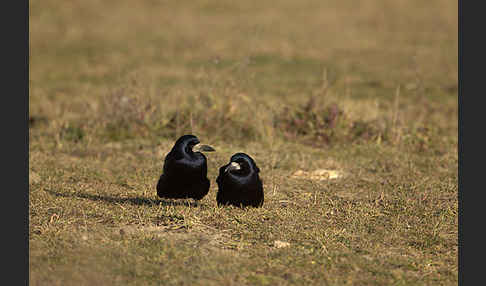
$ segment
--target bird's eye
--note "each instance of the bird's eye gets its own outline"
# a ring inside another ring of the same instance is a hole
[[[185,150],[187,154],[188,153],[191,153],[192,151],[192,149],[194,145],[187,145]]]

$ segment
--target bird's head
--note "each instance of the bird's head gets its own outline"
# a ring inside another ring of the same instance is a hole
[[[248,155],[244,153],[236,153],[230,158],[230,162],[224,171],[227,172],[240,175],[247,175],[253,172],[257,173],[261,172],[260,171],[253,159]]]
[[[192,135],[182,135],[176,142],[174,146],[174,148],[187,154],[191,154],[195,152],[211,152],[216,150],[212,147],[208,145],[200,144],[199,140],[196,136]]]

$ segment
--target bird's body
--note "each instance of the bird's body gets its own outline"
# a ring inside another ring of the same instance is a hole
[[[230,162],[219,169],[219,174],[216,181],[218,185],[217,201],[218,205],[232,205],[240,207],[252,206],[253,207],[259,207],[263,205],[264,198],[263,185],[261,180],[259,177],[259,169],[251,157],[243,153],[236,153],[231,157]]]
[[[209,192],[210,182],[207,176],[207,161],[205,156],[200,152],[193,152],[194,146],[198,145],[199,141],[197,137],[193,135],[184,135],[177,140],[173,148],[166,156],[164,161],[163,172],[159,179],[156,187],[158,196],[162,198],[175,199],[182,199],[191,198],[195,200],[200,200]],[[202,145],[207,148],[211,148],[214,151],[210,146]],[[212,151],[208,149],[204,151]]]

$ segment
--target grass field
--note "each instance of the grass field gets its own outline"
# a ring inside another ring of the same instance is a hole
[[[456,285],[458,272],[458,55],[457,2],[436,0],[318,1],[205,1],[104,1],[94,0],[76,1],[30,0],[29,191],[29,285]],[[165,156],[179,136],[191,132],[218,151],[207,155],[210,193],[201,202],[158,200],[155,189]],[[264,207],[244,209],[216,206],[216,170],[240,150],[251,155],[260,167],[265,193]],[[321,169],[335,170],[344,175],[335,179],[321,180],[297,174]]]

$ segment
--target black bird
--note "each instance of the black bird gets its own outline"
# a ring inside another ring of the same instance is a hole
[[[208,193],[210,186],[210,182],[207,176],[207,159],[200,151],[206,152],[215,151],[211,146],[206,145],[202,145],[197,137],[193,135],[184,135],[178,139],[173,147],[164,160],[163,172],[160,177],[156,187],[157,191],[157,195],[161,198],[176,199],[182,199],[191,198],[195,200],[200,200]]]
[[[259,177],[259,173],[260,171],[253,159],[245,153],[236,153],[230,158],[230,162],[219,169],[219,174],[216,181],[218,185],[217,200],[218,205],[225,205],[229,204],[240,207],[252,206],[253,207],[259,207],[263,205],[264,195],[262,182]]]

